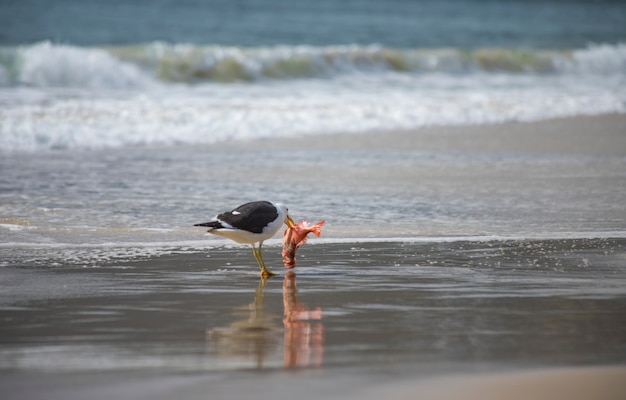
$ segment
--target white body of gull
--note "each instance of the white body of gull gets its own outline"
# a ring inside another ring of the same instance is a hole
[[[248,244],[252,245],[255,258],[257,260],[263,276],[269,276],[274,275],[267,268],[264,263],[261,252],[262,242],[274,236],[280,229],[283,223],[292,228],[294,222],[288,214],[288,208],[282,204],[265,201],[254,201],[242,205],[230,211],[219,214],[209,221],[204,223],[195,224],[194,226],[208,227],[208,233],[228,238],[238,243]],[[254,244],[258,242],[258,249]]]

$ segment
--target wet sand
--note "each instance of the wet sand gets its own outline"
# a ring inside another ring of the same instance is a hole
[[[310,136],[295,138],[259,140],[252,142],[257,148],[274,147],[279,143],[287,148],[300,149],[322,149],[326,148],[334,150],[349,149],[412,150],[461,153],[484,153],[495,152],[507,154],[516,153],[540,153],[602,155],[626,155],[626,114],[610,114],[597,116],[583,116],[532,122],[513,122],[484,125],[455,126],[422,128],[415,130],[403,130],[350,134],[334,134]],[[241,143],[231,143],[230,146],[239,147]]]
[[[459,399],[476,400],[526,399],[553,400],[621,400],[626,389],[626,367],[572,367],[564,368],[526,370],[522,372],[439,376],[432,378],[416,377],[411,380],[388,377],[384,379],[374,379],[370,376],[338,375],[335,370],[328,373],[305,373],[291,374],[276,372],[269,374],[242,372],[218,375],[196,374],[158,374],[138,372],[60,375],[54,374],[2,377],[4,399],[47,399],[52,400],[87,399],[102,400],[114,397],[122,399],[148,399],[163,400],[175,398],[184,399],[212,398],[239,400],[255,398],[262,399],[319,399],[372,400],[385,398],[447,400]]]
[[[3,271],[0,383],[6,399],[29,398],[64,399],[125,397],[132,398],[195,398],[202,395],[214,398],[357,398],[409,398],[415,392],[438,398],[498,398],[498,393],[511,390],[514,395],[532,394],[534,398],[573,399],[572,394],[596,393],[595,398],[615,398],[624,388],[626,349],[626,272],[622,266],[626,255],[626,239],[572,239],[520,241],[380,242],[310,244],[300,249],[297,268],[290,272],[281,267],[279,246],[266,247],[266,260],[280,276],[261,280],[248,247],[219,247],[199,252],[183,249],[172,254],[136,260],[120,260],[89,267],[77,265],[9,267]]]
[[[555,399],[616,398],[624,392],[626,349],[626,254],[623,159],[626,154],[626,115],[614,115],[523,124],[424,129],[416,132],[392,132],[227,144],[225,152],[255,149],[333,150],[338,158],[320,167],[310,158],[299,164],[286,185],[296,181],[313,187],[349,181],[332,195],[368,189],[363,198],[371,200],[376,190],[409,198],[425,188],[433,193],[420,201],[428,205],[439,201],[454,212],[453,198],[463,198],[463,214],[476,218],[466,226],[459,216],[415,233],[413,226],[370,227],[367,238],[341,241],[346,232],[359,232],[358,220],[350,231],[328,222],[328,242],[313,240],[299,251],[296,272],[289,275],[281,266],[279,246],[270,244],[264,251],[267,263],[281,275],[266,281],[261,280],[248,246],[177,247],[155,256],[133,256],[133,251],[84,260],[43,262],[44,256],[30,257],[27,248],[10,254],[24,257],[2,265],[0,302],[0,389],[3,399],[162,398],[360,398],[497,398],[535,397]],[[483,162],[472,158],[435,170],[421,158],[375,168],[378,154],[360,161],[358,149],[377,149],[496,155]],[[471,236],[484,231],[483,217],[497,221],[517,217],[521,228],[506,240],[512,222],[493,228],[498,235]],[[553,163],[532,155],[543,154],[589,157],[589,164]],[[551,233],[567,222],[564,238],[542,238],[543,229]],[[276,170],[255,173],[259,185],[276,177]],[[244,169],[229,173],[235,183],[251,175]],[[493,205],[492,196],[511,204],[501,211]],[[425,213],[418,222],[428,223],[438,215]],[[405,236],[406,240],[381,240],[390,235]],[[514,158],[512,163],[497,163],[500,156]],[[471,204],[483,203],[474,215]],[[530,240],[518,232],[532,232]],[[524,197],[515,188],[524,186]],[[320,182],[319,173],[329,176]]]
[[[461,376],[440,378],[428,382],[414,383],[401,383],[375,390],[374,394],[370,393],[360,398],[392,398],[400,400],[422,398],[441,400],[464,399],[472,400],[521,399],[539,399],[574,400],[593,399],[617,400],[622,398],[626,385],[626,367],[608,367],[582,368],[563,368],[539,370],[511,373],[499,373],[488,375]]]

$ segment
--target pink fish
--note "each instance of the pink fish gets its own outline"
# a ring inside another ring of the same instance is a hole
[[[310,233],[312,233],[319,237],[321,233],[321,227],[326,221],[322,220],[311,226],[309,222],[304,220],[297,223],[292,227],[285,230],[283,237],[283,248],[282,255],[285,268],[294,268],[296,263],[295,256],[296,251],[301,245],[305,243],[307,239],[306,236]]]

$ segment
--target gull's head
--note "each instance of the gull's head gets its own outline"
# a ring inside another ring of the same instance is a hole
[[[276,208],[277,207],[279,214],[280,217],[282,217],[284,223],[290,228],[292,228],[295,224],[293,219],[289,216],[288,212],[288,208],[283,204],[279,203],[275,203]]]

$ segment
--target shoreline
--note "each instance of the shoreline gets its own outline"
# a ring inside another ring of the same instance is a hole
[[[510,121],[487,124],[439,126],[433,126],[404,129],[390,129],[351,133],[341,132],[322,134],[304,134],[298,137],[263,138],[216,144],[228,148],[246,147],[253,145],[265,150],[273,148],[279,144],[288,149],[296,149],[300,147],[314,150],[329,149],[336,150],[359,149],[440,151],[451,152],[518,152],[609,155],[626,156],[626,113],[610,113],[597,115],[564,117],[534,121]]]
[[[626,114],[608,114],[528,122],[511,122],[483,125],[436,127],[405,130],[303,136],[296,138],[270,138],[195,147],[152,148],[110,151],[110,157],[130,166],[118,170],[118,181],[125,181],[124,175],[146,166],[132,161],[144,158],[158,167],[154,173],[165,176],[159,184],[168,185],[180,173],[196,176],[186,182],[190,194],[199,197],[191,201],[181,198],[183,217],[146,208],[129,220],[133,227],[123,225],[111,226],[108,219],[95,220],[92,225],[81,226],[85,213],[68,224],[55,214],[75,215],[72,209],[43,209],[33,200],[29,214],[0,214],[0,240],[25,248],[146,246],[222,245],[217,241],[204,242],[203,233],[191,226],[198,216],[232,206],[240,186],[260,196],[291,204],[295,218],[328,218],[322,239],[356,241],[429,240],[433,238],[540,239],[622,237],[626,234],[623,215],[626,151]],[[70,164],[82,165],[88,158],[99,159],[103,154],[69,154]],[[165,203],[181,193],[154,189],[151,195]],[[217,193],[227,193],[232,198],[213,198],[203,182],[217,182]],[[31,154],[16,157],[15,168],[30,168],[33,163]],[[83,202],[112,201],[106,193],[81,198]],[[55,163],[62,154],[49,153],[39,158]],[[265,168],[258,168],[255,157],[271,158]],[[75,187],[91,184],[76,178]],[[346,199],[351,205],[347,208],[336,199]],[[213,203],[196,209],[208,198]],[[0,246],[0,252],[8,251],[12,246]],[[243,192],[241,200],[248,200],[249,193]],[[146,187],[156,178],[148,176]],[[570,210],[562,214],[563,204]],[[18,205],[21,200],[8,198]],[[38,201],[47,201],[44,194]]]
[[[528,121],[508,121],[477,124],[424,126],[409,128],[396,128],[349,132],[309,133],[293,136],[281,135],[269,137],[231,139],[209,143],[170,145],[154,144],[146,145],[127,145],[124,149],[143,149],[164,150],[170,148],[201,148],[212,149],[218,147],[222,150],[231,151],[252,149],[265,151],[278,149],[295,150],[301,149],[318,150],[362,150],[445,152],[458,153],[462,152],[475,153],[487,152],[522,153],[526,152],[543,154],[554,153],[568,155],[585,154],[596,155],[626,156],[626,113],[607,113],[603,114],[568,116]],[[44,150],[42,154],[56,154],[64,152],[90,152],[113,151],[122,149],[118,147],[66,149],[62,148]],[[0,154],[14,156],[37,154],[37,151],[14,151],[4,152],[0,149]]]

